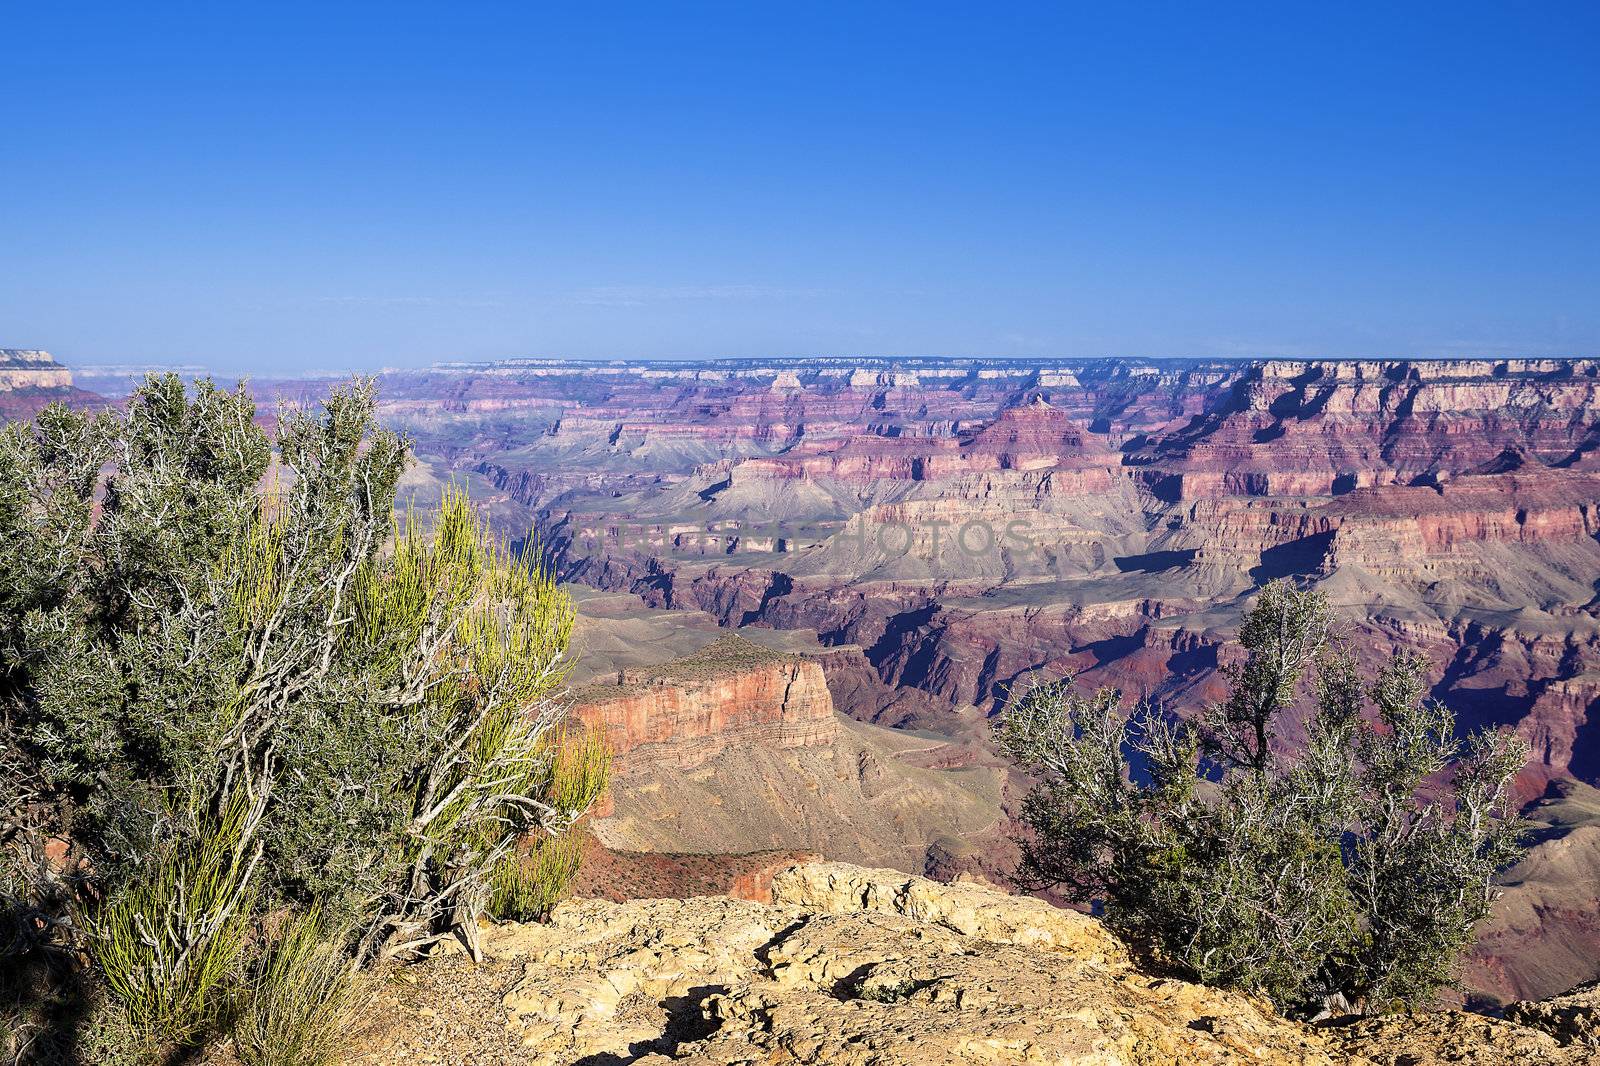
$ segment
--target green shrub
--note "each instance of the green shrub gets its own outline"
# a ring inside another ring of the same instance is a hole
[[[489,913],[500,920],[531,921],[543,919],[562,897],[577,871],[582,852],[581,841],[571,834],[537,842],[524,852],[514,852],[506,857],[496,869],[493,879]]]
[[[1298,1013],[1374,1009],[1421,1002],[1446,983],[1496,895],[1492,877],[1517,857],[1520,833],[1508,786],[1528,755],[1520,739],[1498,732],[1457,738],[1450,711],[1424,699],[1426,661],[1397,654],[1367,683],[1352,656],[1329,641],[1330,613],[1322,596],[1275,582],[1265,587],[1241,629],[1244,661],[1226,670],[1231,694],[1190,726],[1145,705],[1128,712],[1115,690],[1079,694],[1069,680],[1036,685],[1006,710],[998,734],[1002,748],[1040,780],[1024,803],[1024,884],[1055,887],[1074,900],[1101,904],[1108,923],[1168,963],[1205,982],[1266,992],[1281,1008]],[[1303,679],[1315,665],[1315,698],[1307,716],[1307,742],[1292,754],[1276,743],[1279,724],[1300,700]]]
[[[543,919],[564,895],[578,870],[582,855],[582,841],[571,833],[534,839],[525,848],[512,850],[500,862],[493,873],[488,911],[498,919],[529,921]],[[574,736],[562,732],[546,742],[552,754],[552,778],[546,789],[554,805],[580,810],[587,809],[606,788],[611,757],[603,738],[585,732]]]
[[[210,1034],[222,1020],[246,944],[252,912],[249,874],[260,852],[250,845],[254,811],[241,800],[232,803],[218,823],[208,826],[202,839],[153,858],[134,882],[108,902],[89,926],[89,948],[112,997],[121,1008],[131,1031],[155,1045],[184,1045]]]
[[[247,394],[200,383],[191,393],[174,376],[152,377],[129,397],[124,413],[88,417],[57,406],[0,432],[0,806],[11,855],[43,856],[50,839],[71,839],[76,857],[70,876],[33,861],[0,870],[14,927],[70,945],[73,899],[98,911],[90,953],[131,1020],[191,1040],[211,1023],[237,955],[237,925],[262,912],[320,906],[334,927],[350,929],[359,961],[417,953],[444,937],[463,936],[472,951],[496,873],[518,841],[563,835],[604,787],[603,751],[566,768],[559,693],[568,671],[573,605],[535,556],[514,554],[459,490],[447,490],[437,510],[397,524],[394,497],[409,445],[377,425],[370,381],[333,390],[319,410],[282,407],[270,441]]]
[[[365,980],[356,972],[353,960],[336,937],[328,936],[320,912],[315,910],[285,922],[259,960],[248,989],[249,1001],[233,1029],[236,1050],[244,1066],[321,1066],[332,1061],[351,1033],[356,1011],[368,992]]]

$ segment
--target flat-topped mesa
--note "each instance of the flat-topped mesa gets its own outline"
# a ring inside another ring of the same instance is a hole
[[[62,389],[72,387],[71,371],[56,362],[50,353],[43,350],[2,348],[0,352],[0,391],[28,389]]]
[[[1331,495],[1359,487],[1412,482],[1420,477],[1459,474],[1484,466],[1509,447],[1521,449],[1539,462],[1554,465],[1576,462],[1600,426],[1600,363],[1594,360],[1404,361],[1272,361],[1258,364],[1239,380],[1230,399],[1187,427],[1128,455],[1128,461],[1163,498],[1188,500],[1228,495]]]
[[[774,651],[729,633],[689,656],[641,669],[620,671],[613,682],[593,684],[573,694],[573,712],[587,728],[601,733],[611,746],[620,774],[656,765],[696,767],[730,746],[756,743],[785,748],[831,744],[837,732],[834,708],[820,664],[813,658]]]

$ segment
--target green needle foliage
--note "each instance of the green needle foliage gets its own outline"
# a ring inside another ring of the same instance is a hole
[[[1521,832],[1508,787],[1527,757],[1526,744],[1508,733],[1484,732],[1460,739],[1449,710],[1424,698],[1427,663],[1416,655],[1396,654],[1369,682],[1352,656],[1329,639],[1330,614],[1323,596],[1276,581],[1265,587],[1240,632],[1245,660],[1228,671],[1230,695],[1189,727],[1145,706],[1128,711],[1113,689],[1081,694],[1069,680],[1037,685],[1006,711],[997,734],[1003,749],[1040,780],[1024,805],[1025,884],[1057,888],[1076,901],[1102,904],[1107,922],[1162,960],[1207,983],[1264,991],[1284,1010],[1306,1015],[1417,1004],[1453,978],[1455,964],[1496,896],[1492,877],[1516,859]],[[1298,710],[1311,673],[1306,745],[1290,755],[1274,744],[1285,716]]]
[[[576,837],[569,835],[538,842],[526,852],[509,855],[497,868],[493,878],[490,911],[496,918],[517,921],[531,921],[544,918],[560,899],[577,872],[581,857],[581,843]]]
[[[249,986],[249,1002],[233,1029],[238,1056],[246,1066],[320,1066],[333,1061],[344,1037],[353,1026],[365,982],[352,967],[350,957],[340,948],[340,938],[328,936],[322,915],[316,909],[285,922],[260,957]]]
[[[559,728],[573,606],[531,554],[516,556],[486,526],[463,492],[447,491],[437,512],[396,522],[394,504],[408,443],[377,426],[370,382],[333,390],[319,410],[281,408],[270,441],[246,393],[151,377],[118,415],[84,416],[57,406],[0,432],[0,809],[0,882],[13,923],[10,951],[86,946],[130,1022],[176,1044],[199,1038],[216,1017],[219,990],[239,976],[245,927],[265,912],[316,905],[330,927],[352,931],[344,947],[357,962],[413,954],[446,936],[461,936],[476,954],[477,924],[518,841],[561,836],[604,789],[608,760]],[[66,861],[46,854],[53,840],[70,845]]]
[[[489,912],[497,918],[520,921],[544,919],[563,895],[578,871],[582,850],[581,841],[574,835],[568,834],[533,840],[526,850],[515,850],[503,857],[492,875]],[[548,741],[554,759],[550,801],[560,808],[585,809],[605,790],[609,772],[610,752],[603,738],[590,733],[573,737],[558,735]]]
[[[150,862],[124,891],[115,896],[91,922],[88,940],[109,990],[122,1004],[134,1030],[151,1035],[155,1044],[183,1044],[222,1018],[232,979],[237,976],[246,947],[252,913],[251,873],[260,850],[247,851],[239,846],[256,812],[236,800],[217,824],[205,826],[204,836]]]

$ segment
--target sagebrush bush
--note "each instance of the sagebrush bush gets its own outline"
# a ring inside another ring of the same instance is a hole
[[[567,673],[573,606],[532,553],[514,554],[459,490],[447,490],[437,509],[395,521],[395,496],[408,442],[376,425],[370,381],[332,391],[319,411],[281,407],[270,442],[246,393],[154,376],[130,396],[124,413],[88,417],[57,406],[0,432],[0,818],[7,831],[5,879],[19,937],[71,943],[74,904],[96,913],[91,953],[133,1024],[202,1029],[215,1024],[208,1004],[232,958],[233,922],[316,905],[333,926],[350,929],[357,961],[413,954],[444,937],[461,936],[472,950],[496,872],[521,839],[561,836],[604,788],[605,762],[584,756],[579,772],[564,771],[559,692]],[[44,860],[51,839],[72,842],[67,862]]]
[[[333,1061],[354,1027],[357,1012],[369,990],[366,979],[357,972],[340,936],[330,935],[320,911],[314,910],[284,922],[260,957],[247,988],[247,1002],[233,1028],[235,1048],[244,1066],[320,1066]]]
[[[1240,630],[1245,660],[1226,670],[1230,695],[1189,726],[1145,705],[1128,711],[1114,690],[1082,694],[1067,680],[1035,685],[1006,710],[998,733],[1002,748],[1040,779],[1024,803],[1024,884],[1057,888],[1076,901],[1102,903],[1107,922],[1163,959],[1204,982],[1264,991],[1286,1010],[1308,1014],[1419,1003],[1448,981],[1495,896],[1494,875],[1515,860],[1520,834],[1509,785],[1527,757],[1526,745],[1510,734],[1486,732],[1459,739],[1449,710],[1425,699],[1426,661],[1397,654],[1369,682],[1353,657],[1329,640],[1330,612],[1322,595],[1275,582],[1265,587]],[[1306,722],[1307,742],[1292,752],[1277,743],[1279,727],[1299,702],[1303,679],[1315,668],[1315,697]]]

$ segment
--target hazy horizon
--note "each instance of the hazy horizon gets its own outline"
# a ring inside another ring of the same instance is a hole
[[[71,364],[56,355],[57,362],[85,381],[118,378],[133,380],[145,372],[176,372],[187,379],[210,377],[220,380],[337,380],[357,376],[505,367],[519,364],[593,366],[687,365],[726,366],[742,365],[771,366],[824,363],[861,364],[864,368],[922,363],[971,363],[1025,365],[1078,364],[1101,362],[1152,363],[1245,363],[1271,360],[1327,362],[1492,361],[1523,359],[1566,361],[1598,358],[1580,354],[1553,355],[1473,354],[1430,356],[1408,355],[1280,356],[1275,354],[1202,356],[1149,356],[1109,354],[1084,356],[1018,355],[844,355],[821,353],[810,355],[701,357],[696,356],[614,357],[511,356],[500,359],[472,360],[442,360],[410,366],[355,366],[339,368],[307,368],[288,372],[245,367],[231,370],[190,363]]]
[[[18,8],[8,17],[7,162],[0,174],[6,255],[0,258],[0,346],[48,348],[69,365],[177,363],[258,376],[508,358],[769,358],[818,352],[1083,357],[1532,357],[1600,354],[1600,146],[1592,133],[1600,102],[1600,8],[1590,4],[1452,5],[1447,15],[1361,4],[1322,9],[1020,6],[980,13],[955,6],[619,7],[606,15],[490,4],[446,17],[404,4],[172,10],[93,4]]]

